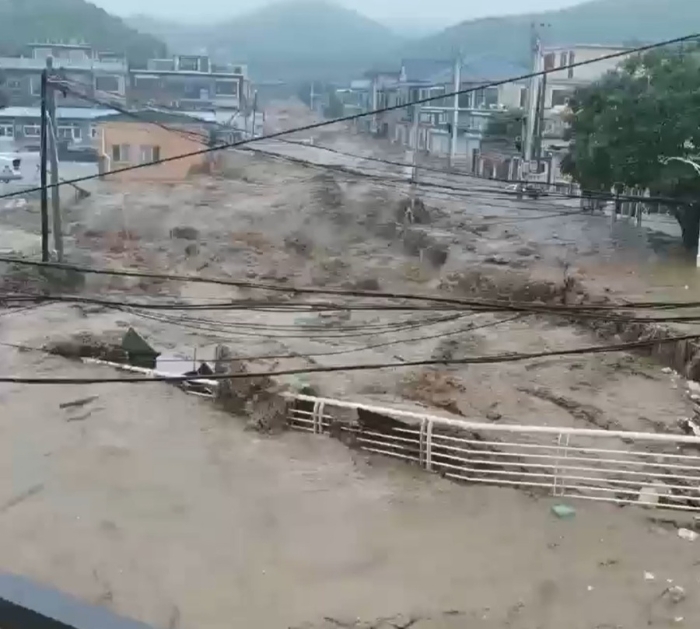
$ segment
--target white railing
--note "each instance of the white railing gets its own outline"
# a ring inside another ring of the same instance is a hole
[[[289,425],[292,429],[335,435],[352,447],[415,463],[428,470],[459,481],[529,488],[558,496],[626,504],[639,503],[689,511],[700,511],[700,438],[681,435],[483,423],[302,395],[294,395],[290,397]]]

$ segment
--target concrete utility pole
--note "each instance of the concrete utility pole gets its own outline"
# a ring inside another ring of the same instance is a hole
[[[449,162],[449,167],[454,167],[457,150],[457,136],[459,120],[459,92],[461,84],[461,65],[462,67],[461,51],[456,55],[453,76],[453,90],[454,94],[453,101],[452,117]]]
[[[530,80],[528,91],[525,138],[524,153],[524,160],[528,165],[534,159],[534,144],[537,116],[537,112],[540,95],[540,82],[538,76],[533,76]],[[532,72],[537,73],[541,71],[542,59],[540,38],[535,23],[531,23],[531,48]]]
[[[422,108],[420,105],[413,105],[413,121],[411,134],[412,158],[411,181],[414,187],[417,182],[417,178],[418,144],[419,124]]]
[[[49,262],[50,258],[49,253],[49,229],[48,206],[48,109],[48,69],[43,69],[41,77],[41,114],[40,165],[41,207],[41,236],[42,262]]]
[[[314,107],[315,96],[314,89],[314,83],[312,80],[310,87],[310,109],[315,112]]]
[[[55,114],[55,106],[52,105],[53,98],[53,94],[49,95],[49,113],[48,117],[49,131],[49,158],[51,166],[51,177],[52,225],[54,241],[54,245],[58,263],[63,261],[64,253],[62,235],[62,223],[60,207],[59,178],[59,167],[57,133],[57,124]]]
[[[62,225],[60,207],[60,203],[58,159],[57,122],[55,98],[55,91],[50,84],[47,87],[47,105],[48,139],[47,146],[49,157],[51,164],[51,186],[52,214],[54,245],[58,261],[62,262],[64,253],[62,235]],[[47,66],[46,70],[48,76],[52,71],[52,60],[49,56],[47,60]]]
[[[378,107],[377,100],[378,102],[378,81],[377,77],[373,77],[371,81],[370,106],[371,111],[375,111]],[[370,119],[370,132],[372,135],[376,135],[378,130],[377,118],[376,114],[373,114]]]

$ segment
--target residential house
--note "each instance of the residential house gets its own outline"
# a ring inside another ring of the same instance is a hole
[[[123,56],[97,52],[89,44],[41,43],[27,44],[24,56],[0,57],[0,82],[9,99],[9,105],[24,107],[39,106],[41,94],[41,75],[50,57],[57,74],[74,84],[78,90],[93,98],[99,94],[101,99],[123,104],[126,98],[127,62]],[[59,107],[95,107],[94,103],[71,94],[57,92],[56,100]]]
[[[104,116],[96,120],[98,150],[101,172],[105,173],[112,170],[151,162],[191,153],[195,154],[181,159],[110,175],[110,180],[129,182],[176,182],[184,180],[193,173],[211,172],[218,162],[219,153],[198,153],[215,141],[213,131],[216,125],[210,112],[194,112],[184,113],[149,110],[140,110],[129,114],[117,113]]]
[[[539,54],[538,69],[552,72],[547,73],[544,103],[545,111],[554,107],[565,105],[573,94],[576,88],[587,85],[601,78],[608,72],[613,70],[626,59],[626,56],[607,59],[572,68],[556,69],[577,63],[591,61],[617,53],[626,52],[629,48],[617,46],[591,45],[571,45],[567,46],[547,46],[542,48]]]
[[[408,107],[392,112],[390,117],[382,117],[382,124],[388,126],[388,136],[395,141],[438,156],[447,156],[450,150],[454,105],[454,97],[436,98],[454,91],[456,65],[454,60],[415,59],[403,61],[398,80],[384,85],[378,100],[379,107],[405,104],[418,100],[435,97],[433,101],[422,104],[417,108]],[[526,85],[520,81],[493,87],[481,87],[491,83],[526,74],[527,70],[494,56],[484,55],[461,60],[459,90],[468,91],[459,96],[459,104],[456,159],[469,169],[474,169],[474,161],[481,148],[481,142],[491,117],[498,111],[523,106],[526,98]]]
[[[112,110],[92,108],[58,106],[56,110],[57,123],[56,127],[59,149],[65,149],[73,151],[92,149],[97,137],[97,128],[95,123],[98,118],[112,112]],[[0,110],[0,145],[4,145],[18,151],[39,150],[40,144],[40,131],[41,111],[39,107],[29,107],[11,106]]]
[[[247,110],[251,102],[251,89],[246,66],[241,64],[222,66],[215,64],[207,56],[195,55],[179,55],[169,59],[149,59],[146,69],[132,69],[129,73],[129,100],[131,105],[138,107],[149,105],[163,106],[185,110]]]
[[[591,45],[580,45],[548,46],[542,47],[536,56],[534,68],[538,71],[548,71],[545,77],[537,76],[532,78],[530,89],[535,93],[542,94],[541,111],[533,103],[529,103],[529,115],[536,121],[536,115],[541,117],[541,130],[538,132],[536,122],[527,130],[533,137],[538,136],[541,147],[540,156],[535,168],[531,166],[527,175],[529,179],[541,181],[553,185],[568,186],[571,182],[561,174],[560,165],[568,147],[565,136],[567,126],[568,104],[576,89],[591,84],[619,66],[628,56],[623,55],[597,61],[602,57],[627,52],[629,48],[617,46]],[[565,67],[581,62],[592,62],[578,67]],[[533,146],[538,142],[533,139]]]
[[[371,101],[372,79],[366,79],[353,80],[348,88],[341,88],[336,90],[336,95],[343,106],[343,115],[348,116],[366,112],[371,109]],[[358,119],[360,125],[365,122],[365,119]],[[366,129],[369,130],[369,125],[366,125]]]

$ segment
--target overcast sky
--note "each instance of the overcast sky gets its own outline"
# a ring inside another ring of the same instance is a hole
[[[518,13],[561,8],[581,3],[584,0],[503,0],[493,5],[482,0],[385,0],[337,0],[342,4],[375,19],[385,22],[396,15],[402,22],[424,20],[433,24],[439,23],[450,24],[472,18],[511,13]],[[155,0],[90,0],[109,11],[122,16],[143,13],[165,18],[205,21],[228,17],[272,3],[267,0]]]

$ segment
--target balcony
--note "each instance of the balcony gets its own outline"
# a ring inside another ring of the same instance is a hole
[[[78,71],[97,71],[111,73],[126,73],[127,69],[127,62],[124,60],[109,60],[87,59],[80,60],[53,58],[53,66],[56,68],[63,68],[67,70]],[[46,66],[46,59],[23,57],[0,57],[0,69],[13,70],[21,70],[38,71],[43,70]]]

